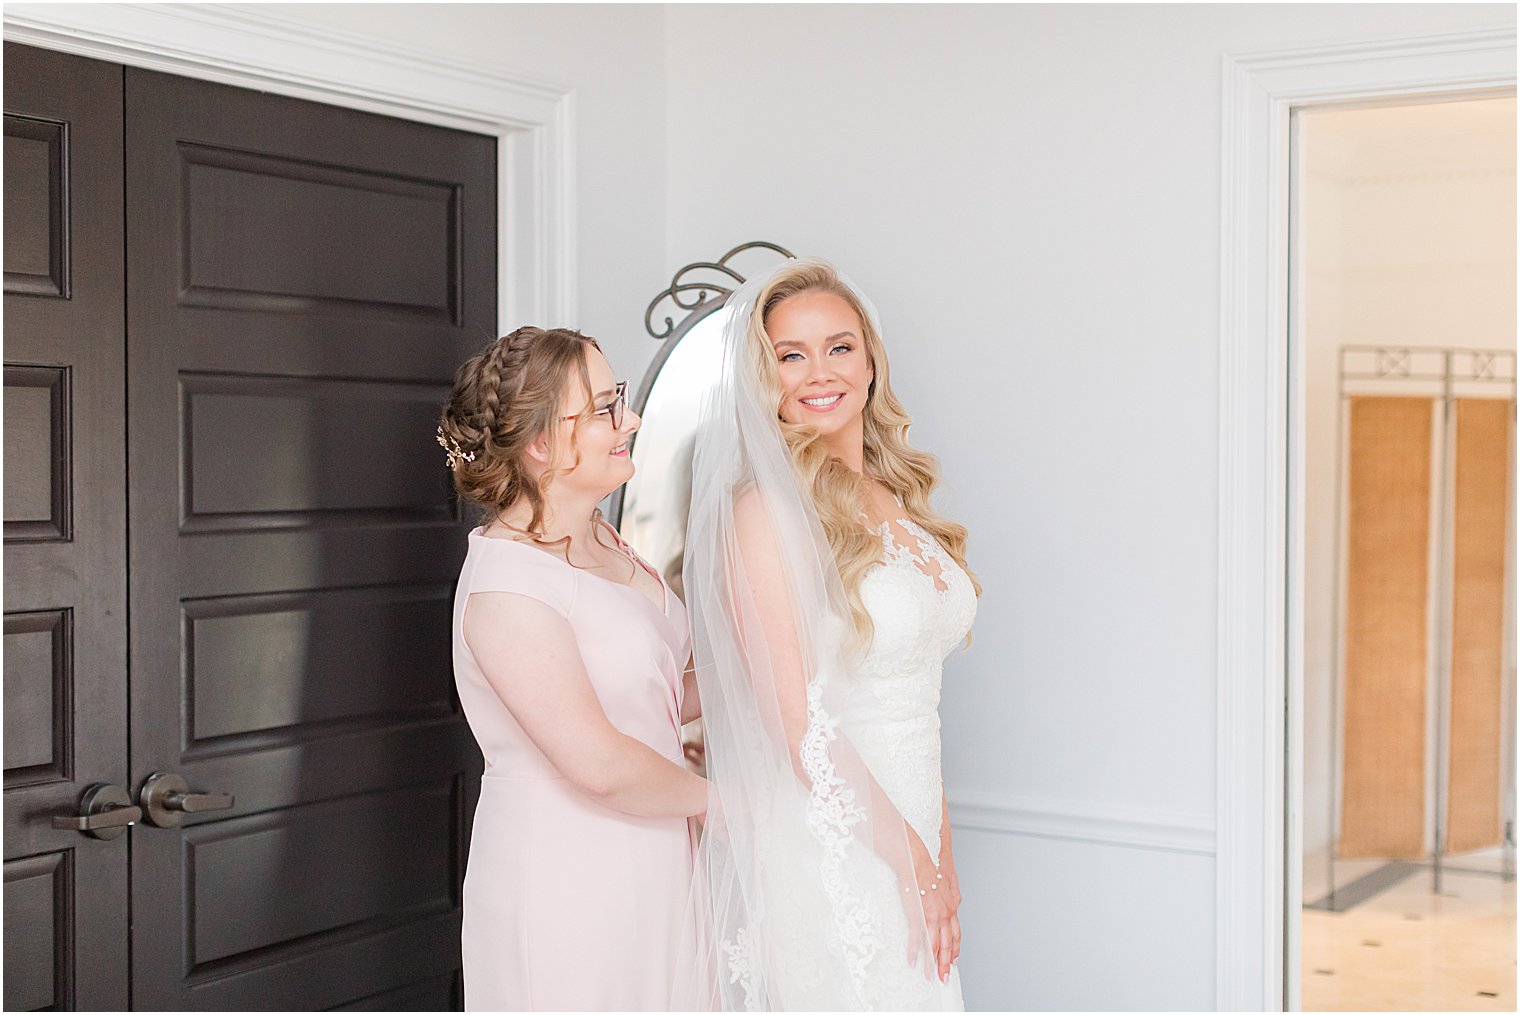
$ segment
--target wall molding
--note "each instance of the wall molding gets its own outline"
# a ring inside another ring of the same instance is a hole
[[[1317,171],[1306,173],[1308,177],[1351,188],[1364,188],[1384,186],[1394,186],[1492,179],[1512,179],[1516,177],[1516,169],[1512,167],[1462,170],[1436,170],[1421,172],[1351,175],[1346,175]]]
[[[1302,549],[1289,540],[1302,527],[1300,496],[1302,475],[1289,475],[1290,462],[1302,469],[1302,452],[1289,446],[1289,424],[1301,436],[1302,379],[1289,372],[1293,322],[1289,317],[1288,206],[1290,112],[1296,107],[1467,97],[1514,88],[1516,31],[1513,23],[1486,29],[1224,54],[1222,64],[1220,407],[1217,709],[1216,1006],[1220,1011],[1281,1010],[1296,999],[1296,967],[1284,958],[1296,946],[1301,879],[1286,872],[1301,844],[1300,744],[1289,743],[1286,730],[1302,716]]]
[[[574,93],[565,88],[434,55],[426,50],[289,17],[266,5],[206,4],[7,4],[4,13],[4,40],[121,64],[254,89],[495,136],[498,141],[498,315],[501,326],[523,321],[572,326],[576,323],[575,236]]]
[[[980,831],[1212,857],[1215,850],[1215,830],[1212,816],[1109,804],[1030,798],[993,793],[963,792],[951,794],[949,805],[952,824],[957,832]]]

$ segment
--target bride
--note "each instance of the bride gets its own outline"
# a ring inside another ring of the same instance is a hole
[[[816,259],[794,259],[734,292],[725,308],[722,379],[706,402],[697,441],[684,578],[707,741],[709,808],[699,859],[709,935],[691,972],[692,1005],[735,1010],[961,1010],[959,897],[941,776],[938,702],[943,658],[968,636],[980,589],[965,567],[966,528],[937,515],[928,501],[938,479],[935,459],[906,443],[909,418],[890,388],[886,356],[872,306],[830,264]]]

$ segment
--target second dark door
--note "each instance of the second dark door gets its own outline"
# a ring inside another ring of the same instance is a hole
[[[495,334],[495,139],[128,68],[125,77],[131,767],[135,793],[155,773],[183,779],[182,806],[132,830],[132,989],[135,1008],[442,1008],[458,1006],[459,896],[479,757],[453,696],[448,639],[453,581],[463,552],[462,523],[432,431],[455,366]]]

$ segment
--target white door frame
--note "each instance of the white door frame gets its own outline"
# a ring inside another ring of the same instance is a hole
[[[1303,463],[1301,448],[1289,448],[1290,436],[1302,437],[1303,373],[1288,368],[1294,330],[1289,309],[1289,122],[1293,108],[1355,102],[1386,102],[1418,95],[1454,97],[1515,88],[1516,32],[1513,22],[1493,28],[1224,55],[1223,66],[1218,641],[1216,1006],[1221,1011],[1276,1010],[1297,999],[1284,978],[1297,970],[1286,958],[1286,942],[1295,941],[1301,898],[1301,745],[1288,739],[1288,729],[1298,729],[1302,692],[1302,476],[1289,474],[1290,463]]]
[[[544,326],[575,326],[574,96],[571,90],[442,57],[423,49],[321,26],[282,14],[269,5],[203,4],[6,4],[4,12],[4,40],[114,62],[495,136],[498,143],[498,334],[525,321]]]

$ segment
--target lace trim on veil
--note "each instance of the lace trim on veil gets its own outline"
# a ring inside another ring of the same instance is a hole
[[[752,936],[748,927],[736,928],[734,942],[722,942],[722,949],[727,956],[730,975],[729,983],[737,983],[744,992],[745,1011],[760,1011],[761,1007],[756,988]]]
[[[838,720],[829,715],[821,703],[822,684],[816,681],[808,688],[808,724],[798,753],[811,787],[805,816],[808,829],[825,848],[819,873],[831,908],[834,925],[855,996],[862,1010],[872,1010],[867,991],[867,975],[878,948],[873,916],[862,898],[853,891],[845,874],[848,847],[854,840],[854,827],[867,816],[864,808],[858,805],[855,792],[839,774],[829,753],[829,744],[836,740]],[[763,1010],[755,981],[755,940],[750,927],[736,928],[733,941],[722,941],[721,947],[727,959],[729,982],[741,986],[746,1012]]]
[[[871,912],[860,897],[854,894],[844,874],[847,849],[854,840],[853,827],[867,816],[865,810],[856,803],[856,794],[837,773],[827,746],[837,738],[837,721],[823,709],[821,681],[814,681],[808,688],[808,726],[801,743],[800,758],[811,785],[807,809],[807,827],[826,848],[821,867],[821,877],[832,908],[835,925],[855,993],[866,1008],[866,975],[878,947]]]

